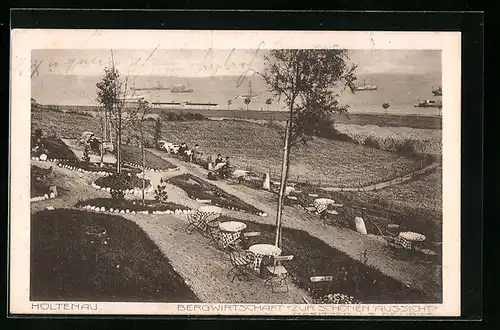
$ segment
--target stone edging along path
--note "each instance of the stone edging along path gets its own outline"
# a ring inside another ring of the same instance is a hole
[[[56,198],[58,196],[53,192],[49,193],[51,194],[44,194],[43,196],[39,196],[30,198],[30,202],[35,202],[50,199]]]
[[[118,209],[110,208],[106,209],[105,206],[101,207],[90,205],[86,205],[78,208],[83,209],[93,212],[109,213],[128,214],[161,215],[169,215],[174,214],[178,215],[185,214],[185,215],[194,213],[196,210],[188,209],[177,209],[173,210],[155,211],[150,212],[146,210],[140,211],[131,211],[128,209]]]
[[[94,182],[93,183],[92,181],[91,186],[97,190],[107,191],[109,193],[113,192],[118,191],[124,194],[138,194],[142,193],[142,189],[137,187],[129,189],[122,190],[118,190],[112,189],[109,187],[102,187],[98,185]],[[154,192],[154,186],[150,185],[143,191],[146,193],[150,193]]]

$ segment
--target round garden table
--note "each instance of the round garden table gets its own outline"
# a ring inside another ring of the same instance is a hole
[[[222,241],[222,247],[225,248],[230,244],[234,242],[239,239],[243,230],[247,227],[245,223],[234,221],[226,221],[228,222],[223,222],[219,224],[221,243]]]
[[[260,271],[260,267],[264,256],[270,257],[271,256],[278,256],[282,253],[281,249],[274,245],[268,244],[255,244],[257,245],[252,245],[248,250],[254,254],[255,256],[253,266],[254,270],[258,272]]]
[[[329,204],[335,204],[335,201],[331,199],[323,198],[317,198],[319,199],[315,199],[314,204],[318,213],[322,213],[323,211],[327,209]]]
[[[417,233],[409,231],[407,232],[400,232],[397,238],[396,237],[396,242],[401,245],[405,248],[407,249],[411,249],[413,248],[420,243],[422,243],[426,238],[424,235]]]

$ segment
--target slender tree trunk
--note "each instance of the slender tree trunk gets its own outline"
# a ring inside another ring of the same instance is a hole
[[[284,148],[282,168],[281,175],[281,182],[279,194],[278,207],[276,221],[276,229],[275,246],[281,247],[282,241],[282,216],[284,196],[286,184],[287,176],[287,171],[288,173],[287,167],[289,156],[289,142],[290,128],[287,122],[285,135],[285,139]]]
[[[142,162],[142,174],[143,172],[142,179],[142,203],[143,207],[145,203],[145,157],[144,142],[144,138],[142,128],[143,130],[142,125],[143,124],[141,121],[141,142]]]
[[[101,138],[102,136],[100,147],[100,162],[101,168],[103,165],[104,150],[105,132],[106,132],[105,127],[105,121],[103,121],[103,117],[101,115]]]

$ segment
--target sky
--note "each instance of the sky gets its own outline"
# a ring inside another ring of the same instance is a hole
[[[258,72],[264,68],[264,57],[266,50],[259,49],[243,50],[170,50],[162,49],[140,50],[112,50],[107,49],[91,50],[32,50],[32,72],[41,75],[53,74],[62,75],[102,75],[104,67],[111,65],[112,53],[115,65],[122,74],[131,76],[138,75],[172,76],[187,77],[200,77],[234,75],[240,75],[249,70],[254,70]],[[352,62],[358,65],[357,74],[398,73],[420,74],[441,72],[441,51],[401,50],[350,50],[349,54]]]

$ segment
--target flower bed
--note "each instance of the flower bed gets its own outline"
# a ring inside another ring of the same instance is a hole
[[[119,200],[113,199],[99,198],[95,199],[79,202],[74,206],[84,208],[91,211],[98,212],[120,213],[122,214],[127,213],[136,214],[186,214],[194,212],[185,206],[173,203],[159,203],[155,200],[145,200],[144,206],[141,201],[126,200],[124,199]]]
[[[179,167],[171,167],[164,169],[157,169],[146,166],[145,169],[147,171],[159,172],[170,171],[178,171],[179,169]],[[123,163],[135,169],[140,169],[142,172],[142,165],[137,164],[130,162],[125,162]]]
[[[108,176],[116,173],[116,165],[114,164],[104,163],[103,167],[100,166],[100,163],[96,163],[76,161],[60,161],[57,166],[86,173],[93,173],[101,175]],[[125,172],[139,173],[142,171],[134,167],[128,166],[123,166]]]
[[[262,216],[267,216],[267,214],[251,205],[244,202],[235,196],[229,194],[215,186],[191,174],[185,174],[168,179],[167,182],[184,190],[191,199],[209,201],[210,204],[232,210],[255,214]]]
[[[99,178],[91,184],[94,188],[107,191],[111,193],[116,191],[121,192],[124,194],[131,194],[140,192],[142,188],[143,183],[142,179],[130,172],[123,172],[118,175],[116,174],[104,176]],[[153,188],[150,184],[150,182],[147,178],[145,181],[145,187],[147,190],[147,192],[152,192]]]

